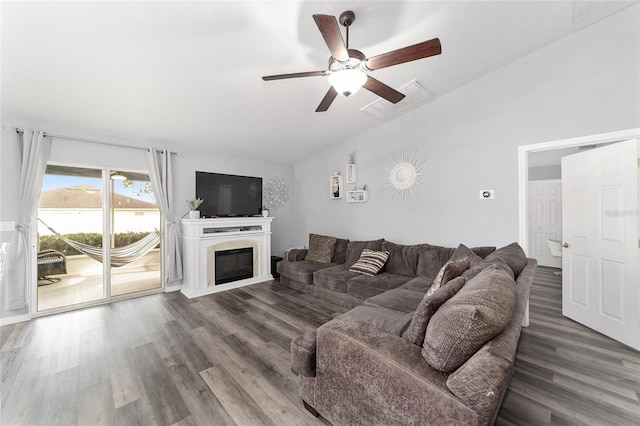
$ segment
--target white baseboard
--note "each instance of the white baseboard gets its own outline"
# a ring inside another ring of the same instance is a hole
[[[165,287],[165,291],[166,293],[171,292],[180,291],[182,288],[182,284],[178,285],[168,286]]]
[[[4,318],[0,318],[0,326],[10,325],[13,324],[21,322],[29,321],[31,319],[31,315],[29,314],[21,314],[23,315],[18,315]]]

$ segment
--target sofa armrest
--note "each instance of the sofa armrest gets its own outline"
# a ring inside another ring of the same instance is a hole
[[[480,419],[475,411],[463,404],[446,386],[447,374],[439,372],[429,366],[420,353],[421,348],[402,338],[388,333],[369,324],[359,322],[349,317],[341,316],[320,327],[317,336],[317,353],[315,387],[315,407],[328,421],[344,424],[446,424],[450,423],[476,425]]]
[[[291,343],[291,369],[294,374],[309,377],[314,377],[316,374],[316,342],[317,330],[311,330],[293,339]]]
[[[295,261],[300,261],[304,260],[307,254],[308,250],[309,249],[293,249],[289,251],[288,250],[287,257],[285,260],[294,262]]]

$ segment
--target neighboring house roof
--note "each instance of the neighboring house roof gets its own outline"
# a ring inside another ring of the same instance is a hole
[[[38,208],[63,209],[87,209],[85,208],[97,209],[102,207],[102,193],[100,188],[95,187],[88,185],[79,185],[69,187],[50,190],[42,192],[38,203]],[[120,209],[156,209],[157,205],[124,195],[116,193],[114,195],[113,208]]]

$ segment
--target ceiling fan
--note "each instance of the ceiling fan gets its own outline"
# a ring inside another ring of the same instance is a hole
[[[335,17],[331,15],[312,15],[331,53],[327,70],[263,76],[264,81],[316,76],[327,76],[331,87],[317,108],[315,112],[325,112],[339,93],[346,97],[358,91],[361,86],[392,103],[396,103],[403,99],[405,95],[389,86],[370,76],[367,72],[441,54],[441,44],[437,38],[368,58],[361,51],[349,48],[349,27],[355,20],[355,13],[351,11],[344,11],[339,18],[340,24],[346,27],[346,45],[343,39],[338,23]]]

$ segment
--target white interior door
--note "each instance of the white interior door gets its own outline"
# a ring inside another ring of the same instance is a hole
[[[638,203],[639,170],[638,165],[638,140],[634,139],[562,158],[563,226],[563,240],[566,246],[563,250],[563,315],[636,349],[640,350],[640,263]]]
[[[561,240],[562,234],[562,213],[561,180],[554,180],[552,181],[530,181],[528,190],[529,198],[528,202],[529,216],[529,256],[536,259],[539,265],[559,268],[563,265],[561,258],[552,255],[546,240]]]

